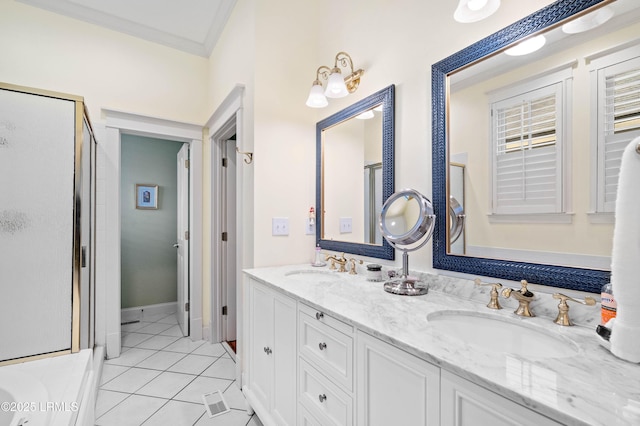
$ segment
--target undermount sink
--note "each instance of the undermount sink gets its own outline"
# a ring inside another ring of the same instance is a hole
[[[288,277],[301,279],[307,282],[312,282],[316,283],[321,282],[333,281],[341,279],[340,275],[335,271],[331,271],[324,269],[303,269],[299,270],[295,270],[287,272],[284,275]]]
[[[574,342],[555,335],[550,332],[520,323],[517,319],[513,320],[486,315],[470,311],[439,311],[428,315],[427,320],[434,329],[472,345],[488,352],[503,353],[517,355],[528,358],[561,358],[573,356],[578,354],[578,347]],[[557,326],[549,322],[549,328]]]

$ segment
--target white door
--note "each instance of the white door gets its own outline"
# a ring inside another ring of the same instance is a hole
[[[189,146],[185,142],[177,155],[177,242],[175,245],[177,252],[177,320],[184,336],[189,336],[189,240],[189,213],[189,165],[188,161],[189,155]]]
[[[228,342],[236,340],[236,328],[237,324],[236,317],[236,287],[237,283],[236,268],[236,246],[237,242],[236,227],[236,162],[237,156],[235,151],[236,147],[236,141],[232,139],[223,143],[222,156],[226,159],[222,171],[222,201],[221,205],[222,211],[222,225],[226,238],[223,238],[221,254],[222,277],[222,301],[226,307],[222,316],[223,326],[223,340]]]

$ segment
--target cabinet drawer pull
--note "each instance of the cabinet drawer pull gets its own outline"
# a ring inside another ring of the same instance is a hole
[[[323,343],[319,343],[319,346],[318,344],[320,350],[322,351],[323,350],[327,347],[326,343],[322,342]]]
[[[320,396],[319,394],[319,400],[321,403],[325,401],[327,398],[325,394],[321,394]]]
[[[315,314],[317,320],[321,320],[324,316],[325,315],[321,312],[316,312],[316,316]]]
[[[264,352],[269,355],[270,354],[272,353],[272,350],[268,347],[264,347]]]

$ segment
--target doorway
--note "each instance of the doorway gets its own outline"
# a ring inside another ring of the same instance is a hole
[[[213,280],[212,295],[215,301],[212,305],[214,310],[212,340],[221,342],[231,357],[235,357],[237,350],[237,292],[239,274],[238,260],[239,234],[238,230],[237,187],[237,175],[238,171],[236,150],[237,144],[236,120],[234,116],[222,126],[212,137],[213,157],[213,190],[212,205],[214,232],[212,274]]]
[[[237,284],[237,261],[236,254],[237,242],[236,225],[237,221],[236,202],[236,146],[236,135],[234,134],[231,138],[221,141],[221,146],[223,158],[222,165],[221,198],[220,202],[222,218],[222,230],[221,271],[221,299],[224,304],[221,311],[222,331],[222,340],[235,355],[236,351],[237,331],[237,313],[236,306]]]
[[[202,194],[202,126],[134,114],[114,110],[102,109],[106,124],[100,128],[104,144],[100,145],[104,170],[103,191],[99,191],[98,215],[104,213],[102,236],[99,240],[97,288],[101,289],[97,295],[101,303],[96,312],[96,344],[106,346],[106,354],[108,359],[119,357],[121,349],[121,227],[120,208],[122,187],[120,181],[121,159],[121,136],[129,134],[183,142],[189,145],[190,152],[189,195],[189,242],[190,254],[188,262],[189,280],[189,337],[193,340],[202,340],[202,249],[202,197],[198,194]]]
[[[189,146],[185,142],[128,134],[123,134],[121,138],[121,283],[122,323],[140,322],[161,315],[174,314],[183,336],[189,336],[189,277],[188,273],[189,241],[189,173],[188,164]]]

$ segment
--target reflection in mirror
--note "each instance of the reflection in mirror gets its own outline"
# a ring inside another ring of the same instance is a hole
[[[489,37],[433,65],[433,157],[434,203],[438,216],[450,206],[448,202],[454,188],[449,162],[461,157],[467,158],[464,176],[465,243],[462,250],[449,242],[448,232],[453,222],[439,223],[434,234],[434,268],[463,272],[596,292],[609,280],[609,263],[617,172],[618,148],[640,131],[640,105],[624,95],[640,92],[640,4],[635,0],[560,0]],[[516,57],[507,56],[502,52],[522,40],[543,32],[547,43],[535,53]],[[603,5],[608,9],[609,19],[593,18]],[[566,25],[574,17],[579,17],[582,23]]]
[[[382,204],[382,114],[380,104],[354,117],[324,130],[322,135],[323,145],[323,170],[324,216],[323,239],[382,245],[382,238],[375,228]]]
[[[465,237],[464,230],[466,217],[464,209],[465,202],[464,187],[464,164],[450,163],[449,170],[449,189],[450,193],[449,200],[449,216],[448,220],[449,226],[449,252],[453,254],[465,254]]]
[[[383,202],[393,193],[393,160],[394,86],[392,85],[317,123],[317,226],[317,242],[323,249],[332,250],[386,259],[393,259],[394,250],[383,238],[377,225]]]
[[[400,277],[385,283],[384,287],[385,291],[395,294],[413,296],[426,294],[428,290],[427,286],[413,277],[409,277],[408,252],[417,250],[425,245],[429,240],[434,229],[435,219],[431,202],[416,190],[406,189],[394,194],[384,203],[380,217],[380,228],[385,239],[394,247],[403,251],[403,271]]]

